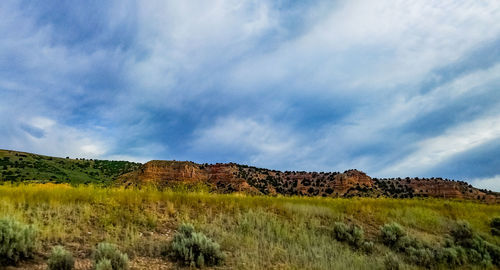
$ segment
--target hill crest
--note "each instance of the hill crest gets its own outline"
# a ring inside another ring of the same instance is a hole
[[[355,169],[348,170],[342,173],[338,172],[327,172],[281,171],[265,169],[231,163],[202,164],[186,161],[156,161],[145,162],[138,170],[119,176],[116,181],[118,185],[135,186],[150,184],[162,187],[177,183],[205,183],[210,185],[220,192],[246,192],[254,194],[277,195],[275,194],[334,197],[378,197],[382,196],[397,198],[426,197],[451,198],[483,201],[491,203],[500,202],[500,193],[484,190],[480,190],[463,181],[457,181],[438,178],[402,178],[382,179],[372,178],[363,172]]]
[[[74,159],[53,157],[9,150],[0,150],[0,180],[12,182],[53,182],[57,183],[118,185],[133,186],[153,185],[163,187],[174,184],[186,184],[198,183],[207,184],[212,187],[215,191],[224,193],[235,192],[243,192],[252,194],[317,196],[332,197],[387,197],[400,198],[423,197],[454,198],[483,201],[491,203],[500,202],[500,193],[477,189],[465,182],[436,178],[405,178],[381,179],[373,178],[358,170],[348,170],[342,173],[333,172],[278,171],[231,163],[200,164],[189,161],[176,161],[154,160],[143,164],[125,161],[113,161],[78,158]]]

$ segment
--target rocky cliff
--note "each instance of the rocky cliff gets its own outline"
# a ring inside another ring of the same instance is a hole
[[[225,164],[203,165],[185,161],[159,161],[155,160],[147,163],[137,170],[118,177],[117,183],[127,186],[131,186],[154,185],[160,187],[164,187],[169,185],[184,184],[196,184],[201,183],[208,184],[223,192],[236,192],[234,191],[260,194],[258,190],[251,186],[243,179],[236,177],[237,166],[234,164]]]
[[[371,197],[377,197],[382,196],[398,198],[425,197],[455,198],[486,201],[492,203],[500,202],[500,194],[477,189],[464,182],[447,180],[439,178],[423,179],[416,178],[396,179],[380,179],[372,178],[359,170],[349,170],[342,173],[336,172],[314,172],[280,171],[264,169],[231,163],[205,164],[199,164],[191,162],[171,161],[150,161],[137,170],[123,175],[117,179],[117,183],[128,186],[155,185],[161,187],[181,183],[194,184],[199,183],[208,184],[219,192],[243,192],[255,194],[266,194],[273,195],[277,194],[334,197],[352,197],[356,196]]]

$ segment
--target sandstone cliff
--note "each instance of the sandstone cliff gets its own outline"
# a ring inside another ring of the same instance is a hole
[[[154,185],[160,187],[181,183],[186,184],[192,184],[201,183],[210,185],[219,192],[244,192],[253,194],[322,196],[329,197],[352,197],[356,196],[371,197],[377,197],[382,196],[399,198],[420,197],[429,197],[452,198],[486,201],[492,203],[500,202],[500,194],[476,189],[464,182],[445,180],[440,178],[424,179],[413,178],[399,179],[380,179],[372,178],[359,170],[349,170],[342,173],[336,172],[312,172],[280,171],[264,169],[231,163],[205,164],[200,164],[184,161],[150,161],[137,170],[120,176],[117,180],[118,184],[129,186]]]

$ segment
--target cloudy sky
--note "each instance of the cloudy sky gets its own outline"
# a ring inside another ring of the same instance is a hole
[[[500,4],[499,0],[469,1],[445,0],[438,1],[368,0],[323,1],[319,0],[293,1],[275,0],[97,1],[1,0],[0,8],[0,148],[33,152],[47,155],[144,161],[155,159],[191,160],[199,163],[234,162],[281,170],[336,171],[357,168],[377,177],[434,176],[466,180],[479,187],[500,191]]]

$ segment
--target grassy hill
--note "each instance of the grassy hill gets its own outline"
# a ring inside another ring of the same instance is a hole
[[[224,263],[214,269],[470,269],[498,269],[500,265],[500,203],[419,197],[394,199],[384,195],[379,198],[352,197],[346,198],[287,196],[275,193],[271,196],[236,193],[224,194],[210,193],[206,186],[166,187],[160,190],[151,186],[127,188],[110,185],[121,175],[128,173],[144,173],[149,179],[165,177],[202,177],[201,169],[207,167],[216,180],[247,178],[258,188],[263,180],[270,184],[261,188],[271,190],[277,178],[296,182],[301,191],[322,185],[321,179],[344,176],[338,174],[273,171],[232,164],[198,165],[201,170],[193,170],[184,163],[174,163],[184,169],[173,170],[171,162],[156,162],[157,166],[145,167],[133,162],[58,158],[0,149],[0,213],[0,268],[11,263],[10,269],[46,269],[52,247],[59,245],[72,252],[76,260],[76,269],[94,269],[93,254],[98,243],[111,242],[129,256],[131,269],[172,269],[183,268],[182,260],[176,255],[173,242],[179,237],[182,224],[193,224],[197,241],[202,241],[205,252],[212,252],[220,246]],[[17,265],[2,258],[10,241],[5,236],[13,233],[12,225],[17,223],[33,226],[36,235],[30,256],[21,257]],[[348,171],[343,179],[354,183],[354,191],[364,191],[356,184],[373,180],[358,171]],[[372,184],[389,183],[389,188],[399,192],[393,182],[411,185],[415,180],[375,180]],[[194,258],[187,252],[192,264],[205,261]],[[353,191],[353,187],[335,186],[339,190]],[[420,183],[435,185],[436,180],[430,179]],[[449,185],[464,185],[447,181]],[[184,244],[192,240],[182,239]]]
[[[0,179],[4,181],[13,182],[24,182],[28,181],[41,182],[47,182],[79,184],[87,184],[91,183],[98,184],[110,184],[117,176],[137,169],[142,164],[125,161],[112,161],[104,160],[82,159],[59,158],[8,150],[0,150]]]
[[[401,199],[379,198],[344,198],[251,196],[239,194],[215,194],[211,193],[148,189],[103,188],[92,185],[73,187],[68,185],[42,184],[25,184],[15,185],[5,184],[0,186],[0,217],[10,217],[22,222],[34,225],[39,232],[34,258],[24,261],[13,269],[46,269],[46,261],[52,247],[61,244],[75,255],[77,269],[92,269],[92,252],[97,243],[104,241],[114,243],[130,257],[132,269],[173,269],[182,268],[180,264],[169,255],[169,247],[179,225],[186,222],[193,224],[196,229],[220,244],[221,250],[226,256],[224,263],[216,269],[432,269],[497,269],[500,254],[492,252],[499,249],[500,237],[492,235],[490,224],[493,218],[500,215],[500,205],[473,202],[425,198]],[[381,226],[396,221],[405,232],[398,245],[388,245],[381,234]],[[458,240],[449,236],[461,221],[467,221],[473,230],[471,234],[460,233]],[[356,227],[356,233],[339,230],[339,224]],[[366,242],[372,246],[368,249],[364,248]],[[474,250],[476,243],[479,251]]]

